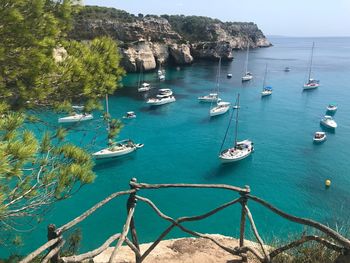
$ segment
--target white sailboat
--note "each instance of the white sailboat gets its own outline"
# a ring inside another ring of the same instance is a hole
[[[266,82],[267,70],[267,63],[266,65],[264,77],[263,84],[263,89],[261,93],[262,98],[263,97],[268,96],[272,94],[272,87],[268,86],[266,86]]]
[[[138,92],[142,92],[149,91],[151,89],[151,85],[149,83],[145,82],[144,83],[143,74],[143,62],[141,62],[140,71],[138,82]]]
[[[109,142],[107,147],[96,152],[91,155],[97,159],[104,159],[122,156],[133,152],[138,149],[143,147],[143,144],[135,143],[131,140],[129,139],[128,139],[116,142]],[[108,95],[106,95],[106,107],[107,115],[109,115]],[[110,128],[110,123],[108,118],[107,123],[107,129],[109,132]]]
[[[249,43],[248,41],[247,48],[246,56],[245,67],[245,72],[243,77],[242,78],[242,82],[250,81],[253,77],[252,73],[249,72],[248,69],[249,52]]]
[[[210,115],[211,117],[224,114],[225,113],[230,109],[230,103],[228,102],[224,102],[220,101],[218,95],[216,98],[216,101],[212,101],[210,112]],[[217,96],[219,93],[220,80],[221,64],[221,58],[220,56],[219,60],[217,76]],[[213,108],[213,102],[216,102],[215,106]]]
[[[161,65],[161,63],[159,63],[158,75],[158,79],[162,81],[163,80],[165,80],[165,70],[162,70]]]
[[[247,139],[242,141],[237,141],[238,131],[238,120],[239,106],[236,111],[236,119],[234,143],[233,147],[223,150],[222,149],[225,142],[226,137],[228,133],[231,122],[234,115],[233,112],[224,138],[224,139],[221,146],[219,157],[220,158],[222,162],[226,163],[231,162],[235,162],[243,159],[247,157],[254,151],[253,142]],[[239,105],[239,95],[238,93],[236,105],[240,106]]]
[[[306,90],[318,88],[320,86],[319,81],[319,80],[314,79],[311,77],[312,73],[313,54],[314,47],[314,43],[313,41],[312,47],[310,61],[308,75],[308,81],[303,85],[303,89]]]

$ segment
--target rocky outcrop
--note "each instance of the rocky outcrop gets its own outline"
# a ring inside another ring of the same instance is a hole
[[[220,57],[224,60],[233,60],[233,50],[240,49],[245,49],[248,45],[252,48],[267,47],[271,45],[262,32],[255,23],[222,22],[219,20],[205,17],[187,16],[153,16],[149,15],[145,16],[141,14],[137,17],[124,11],[111,8],[85,6],[74,18],[74,29],[70,32],[70,37],[79,40],[90,40],[96,37],[107,35],[117,40],[120,44],[120,50],[123,57],[122,64],[128,72],[132,72],[139,71],[143,66],[143,70],[151,70],[156,68],[160,64],[172,63],[179,64],[190,64],[196,59],[203,59],[216,60]]]

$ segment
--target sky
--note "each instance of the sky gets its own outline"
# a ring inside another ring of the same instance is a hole
[[[84,5],[94,5],[110,7],[121,9],[134,14],[157,14],[155,15],[167,14],[201,15],[219,19],[225,21],[254,22],[267,35],[294,36],[312,37],[319,36],[350,36],[350,0],[215,0],[213,1],[203,0],[117,0],[83,0]]]

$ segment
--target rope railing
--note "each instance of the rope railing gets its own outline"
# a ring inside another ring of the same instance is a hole
[[[343,255],[350,253],[350,240],[344,237],[332,229],[320,223],[313,220],[294,216],[284,212],[265,201],[257,197],[250,194],[250,189],[247,185],[243,188],[222,184],[151,184],[139,183],[133,178],[130,182],[130,190],[118,192],[112,194],[86,211],[82,214],[66,224],[56,229],[55,225],[50,224],[48,228],[48,241],[19,262],[24,263],[28,263],[46,251],[42,261],[55,263],[62,262],[78,262],[91,259],[97,256],[110,247],[113,242],[117,242],[110,256],[109,262],[113,263],[117,262],[118,251],[124,243],[129,247],[134,254],[136,263],[141,263],[174,228],[177,228],[188,234],[209,240],[225,251],[233,255],[241,257],[241,262],[247,262],[247,253],[250,253],[262,263],[271,262],[271,260],[282,253],[310,241],[315,241],[322,245]],[[75,255],[67,257],[60,257],[60,252],[62,249],[65,241],[62,234],[84,220],[106,204],[112,200],[123,195],[129,195],[126,206],[127,210],[126,220],[121,233],[113,235],[109,238],[98,248],[92,251],[79,255]],[[139,190],[160,189],[166,188],[184,188],[219,189],[232,191],[240,194],[237,198],[216,207],[200,215],[180,217],[175,219],[167,215],[158,208],[154,202],[147,198],[138,195]],[[265,245],[259,233],[248,205],[249,199],[261,205],[276,214],[292,222],[308,226],[320,231],[333,241],[314,235],[303,236],[299,239],[277,248],[272,249]],[[241,215],[239,227],[240,232],[239,241],[239,245],[233,248],[225,246],[211,236],[194,231],[183,226],[182,223],[192,221],[200,221],[238,203],[241,205]],[[134,213],[135,215],[137,201],[141,201],[147,205],[162,219],[170,223],[150,246],[142,254],[139,244],[135,224]],[[245,244],[245,227],[247,219],[249,222],[258,247],[252,246]],[[127,237],[131,234],[131,240]]]

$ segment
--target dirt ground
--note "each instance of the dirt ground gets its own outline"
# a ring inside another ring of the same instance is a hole
[[[209,240],[201,238],[182,238],[180,239],[175,239],[162,241],[147,257],[144,262],[147,263],[193,263],[212,263],[216,262],[237,263],[241,262],[240,257],[234,256],[218,247],[216,244]],[[123,246],[118,253],[118,262],[123,263],[128,263],[135,262],[135,258],[134,254],[129,247]],[[209,235],[223,245],[232,248],[238,246],[238,241],[239,240],[220,235]],[[114,248],[110,247],[93,259],[93,263],[108,263],[111,254]],[[248,254],[248,263],[259,263],[253,256]],[[151,243],[140,245],[142,253],[151,245]],[[245,241],[256,248],[257,244],[249,241]]]

